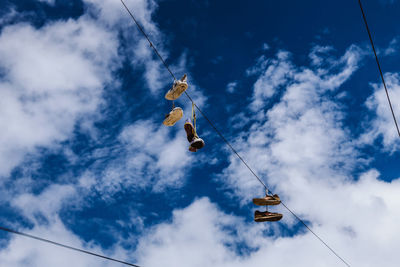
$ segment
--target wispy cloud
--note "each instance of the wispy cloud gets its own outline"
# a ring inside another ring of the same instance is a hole
[[[373,94],[367,99],[366,104],[369,110],[377,115],[367,124],[368,128],[365,134],[361,136],[361,143],[371,144],[381,136],[383,139],[383,145],[385,150],[393,152],[398,150],[400,142],[386,95],[382,84],[379,80],[378,83],[372,83],[371,85],[374,89]],[[385,76],[385,80],[387,84],[389,96],[391,97],[392,101],[393,110],[397,120],[399,120],[400,108],[399,102],[396,100],[400,99],[400,77],[398,73],[387,73]]]
[[[227,92],[232,93],[234,92],[238,84],[238,82],[236,81],[232,82],[231,82],[227,84],[226,88]]]

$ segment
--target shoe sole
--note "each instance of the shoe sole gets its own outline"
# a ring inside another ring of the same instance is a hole
[[[191,146],[197,149],[199,149],[203,148],[205,144],[203,140],[200,138],[197,139],[197,140],[191,143]]]
[[[178,99],[181,95],[188,87],[188,85],[184,83],[182,84],[173,89],[171,89],[166,93],[165,98],[168,100],[174,100]]]
[[[175,109],[171,111],[169,115],[163,122],[164,125],[167,126],[172,126],[183,117],[183,110],[180,108],[175,108]]]
[[[263,198],[254,198],[253,201],[254,204],[260,206],[275,205],[279,205],[281,203],[280,199],[267,200]]]

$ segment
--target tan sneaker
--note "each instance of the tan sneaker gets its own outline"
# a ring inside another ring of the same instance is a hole
[[[165,98],[168,100],[174,100],[178,99],[181,95],[188,87],[187,78],[186,74],[179,80],[175,80],[172,88],[166,93]]]
[[[178,121],[182,118],[183,114],[183,110],[179,107],[175,107],[166,117],[163,122],[164,125],[167,126],[172,126]]]
[[[260,206],[273,205],[277,205],[281,203],[281,201],[278,195],[274,194],[276,195],[270,196],[272,195],[266,195],[265,197],[261,198],[253,198],[253,203],[256,205]]]
[[[282,219],[283,215],[279,213],[275,213],[266,211],[265,212],[261,212],[257,210],[254,215],[254,221],[257,222],[274,221],[278,221]]]

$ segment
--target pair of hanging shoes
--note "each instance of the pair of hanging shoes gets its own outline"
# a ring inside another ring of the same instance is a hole
[[[190,144],[189,151],[194,152],[202,148],[205,144],[203,140],[199,138],[196,132],[196,126],[195,128],[196,121],[193,103],[192,106],[192,116],[194,121],[194,125],[189,119],[185,122],[184,127],[187,135],[187,139]],[[175,80],[173,85],[171,89],[166,93],[165,98],[172,101],[178,99],[181,95],[188,87],[187,78],[186,74],[179,80]],[[180,108],[173,105],[173,109],[166,116],[163,122],[164,126],[172,126],[183,117],[183,110]]]
[[[166,93],[165,98],[168,100],[174,100],[178,99],[181,95],[188,87],[187,78],[186,74],[179,80],[175,80],[172,88]],[[164,126],[171,126],[175,125],[175,123],[181,119],[183,115],[183,111],[180,107],[176,107],[171,110],[169,114],[167,114],[163,122]]]
[[[185,129],[187,135],[187,139],[190,144],[189,149],[189,151],[194,152],[195,152],[199,149],[203,148],[205,144],[203,140],[201,138],[200,139],[196,133],[195,128],[192,123],[190,119],[187,119],[184,125],[184,129]]]
[[[273,221],[278,221],[282,219],[283,215],[279,213],[269,212],[268,210],[264,212],[263,212],[256,210],[254,216],[254,221],[258,222]],[[272,195],[268,195],[268,191],[266,195],[266,196],[262,198],[253,198],[253,203],[256,205],[261,206],[278,205],[282,202],[277,194]]]

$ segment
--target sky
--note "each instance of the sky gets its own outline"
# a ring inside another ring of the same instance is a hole
[[[284,214],[282,221],[271,223],[255,223],[252,218],[256,209],[251,200],[265,194],[264,189],[200,114],[196,117],[198,134],[205,142],[205,147],[195,153],[190,152],[183,125],[185,119],[191,115],[191,103],[184,95],[174,103],[184,109],[184,118],[173,127],[165,127],[162,123],[172,104],[163,97],[173,81],[129,16],[119,0],[70,0],[0,0],[0,225],[147,267],[254,266],[346,266],[280,204],[270,210]],[[357,1],[296,1],[124,0],[177,77],[188,74],[188,93],[269,188],[340,256],[352,266],[398,266],[400,241],[399,215],[400,199],[400,140],[396,131]],[[399,24],[400,0],[364,0],[363,5],[368,19],[396,115],[400,117],[400,30]],[[0,267],[83,267],[88,266],[111,267],[122,265],[6,233],[0,233]]]

